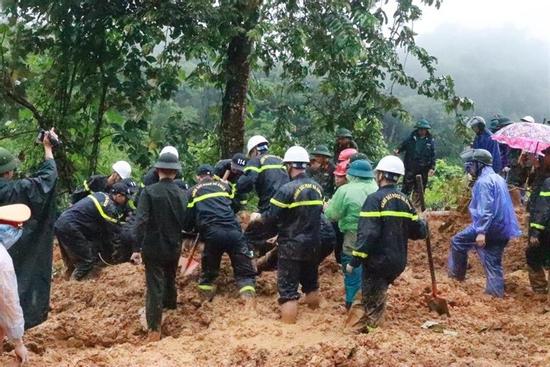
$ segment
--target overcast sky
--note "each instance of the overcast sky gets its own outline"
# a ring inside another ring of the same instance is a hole
[[[443,4],[439,10],[434,7],[428,7],[424,10],[422,19],[414,24],[414,29],[418,34],[432,33],[437,27],[445,25],[455,26],[472,30],[496,29],[504,27],[511,27],[534,38],[544,41],[548,46],[546,52],[549,57],[550,50],[550,0],[443,0]]]

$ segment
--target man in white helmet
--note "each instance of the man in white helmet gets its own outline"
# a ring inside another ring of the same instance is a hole
[[[112,166],[112,171],[110,175],[94,175],[85,180],[83,184],[83,187],[78,189],[72,194],[71,203],[74,204],[92,193],[97,192],[109,193],[114,184],[131,177],[132,170],[129,163],[123,160],[115,162]]]
[[[259,220],[266,224],[271,224],[277,227],[278,241],[278,290],[282,321],[286,323],[295,323],[298,311],[298,301],[300,297],[298,289],[301,284],[302,292],[306,294],[305,301],[308,306],[313,309],[319,306],[318,261],[320,249],[320,237],[321,217],[323,206],[323,192],[321,186],[312,179],[306,176],[305,170],[310,161],[308,152],[303,148],[298,146],[293,146],[286,151],[283,162],[286,167],[286,172],[291,181],[281,186],[270,200],[268,210],[264,212]]]
[[[379,325],[384,313],[386,302],[386,296],[389,285],[403,272],[407,263],[407,249],[408,239],[418,239],[426,237],[426,223],[418,217],[414,208],[406,195],[398,189],[397,183],[405,172],[404,165],[400,158],[393,156],[385,156],[378,164],[375,170],[375,178],[379,187],[378,191],[369,195],[362,207],[358,227],[356,250],[352,251],[352,260],[346,267],[346,272],[352,272],[354,268],[363,265],[362,282],[362,303],[353,305],[345,325],[357,332],[366,333]]]
[[[277,190],[283,185],[288,182],[288,176],[283,166],[281,158],[268,153],[269,148],[269,144],[266,138],[259,135],[257,135],[250,138],[247,145],[247,150],[249,158],[243,174],[237,182],[237,195],[243,195],[249,193],[255,188],[258,196],[258,211],[261,213],[266,211],[269,207],[269,202]]]

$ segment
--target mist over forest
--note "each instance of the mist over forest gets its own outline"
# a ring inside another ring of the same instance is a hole
[[[418,36],[417,43],[438,59],[438,74],[449,74],[454,78],[456,94],[470,98],[475,102],[474,111],[468,111],[467,115],[480,115],[488,119],[497,114],[517,120],[526,115],[532,115],[538,123],[550,118],[550,50],[548,44],[510,28],[479,31],[466,30],[446,25],[429,34]],[[464,144],[460,139],[454,139],[454,117],[445,113],[441,103],[418,95],[402,87],[396,87],[394,91],[414,119],[426,118],[434,124],[434,134],[439,138],[438,153],[440,157],[454,155],[462,149]],[[404,123],[387,115],[384,126],[384,134],[391,145],[395,145],[410,133],[410,127],[414,121]],[[407,57],[406,71],[416,77],[422,77],[419,65],[412,58]]]

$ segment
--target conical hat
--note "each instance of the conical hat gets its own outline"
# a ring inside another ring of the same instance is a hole
[[[27,221],[31,215],[31,210],[27,205],[23,204],[13,204],[11,205],[0,206],[0,220],[12,222],[17,222],[19,223]]]

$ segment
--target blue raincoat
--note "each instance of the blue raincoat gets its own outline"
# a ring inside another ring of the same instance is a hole
[[[502,169],[502,163],[499,145],[496,141],[491,138],[492,134],[488,129],[485,129],[480,135],[476,135],[472,147],[474,149],[484,149],[490,152],[492,156],[493,160],[493,168],[495,172],[499,173]]]
[[[484,167],[473,188],[472,199],[469,208],[472,220],[472,224],[451,239],[451,251],[448,261],[449,276],[462,280],[465,279],[469,251],[473,249],[477,251],[486,274],[486,293],[499,297],[504,297],[504,278],[502,264],[502,254],[510,238],[521,235],[520,229],[506,183],[502,177],[496,174],[492,167]],[[477,247],[475,240],[478,234],[486,234],[486,247]]]

